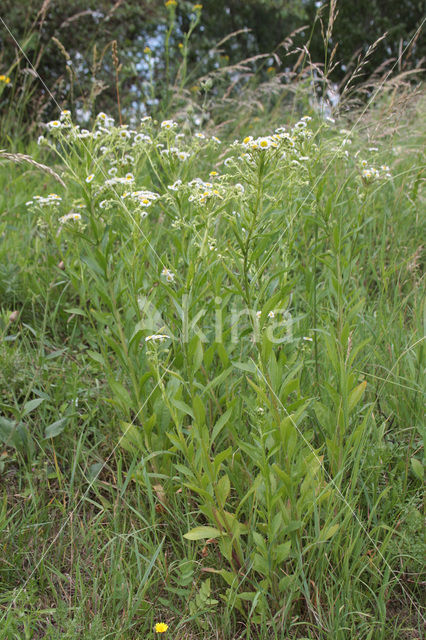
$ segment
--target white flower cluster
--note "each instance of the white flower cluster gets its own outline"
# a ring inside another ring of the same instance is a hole
[[[392,177],[389,166],[383,165],[378,169],[373,166],[368,166],[369,163],[365,160],[362,160],[360,164],[362,168],[361,175],[362,179],[365,184],[368,184],[378,179],[384,178],[387,179],[393,178]]]
[[[130,198],[136,201],[140,206],[145,207],[149,207],[152,203],[160,198],[160,194],[147,190],[136,190],[138,191],[127,192],[123,194],[122,199]]]
[[[51,193],[47,196],[43,196],[35,195],[32,200],[26,202],[26,207],[34,206],[34,205],[42,207],[51,206],[56,206],[60,204],[62,200],[62,197],[54,193]]]
[[[188,183],[188,187],[190,187],[192,192],[188,199],[189,202],[196,202],[200,204],[206,204],[207,201],[212,198],[216,198],[223,199],[224,195],[224,190],[218,185],[213,185],[213,183],[204,181],[200,178],[195,178]]]
[[[59,218],[59,223],[64,224],[69,221],[73,221],[76,222],[81,221],[81,214],[77,212],[71,212]]]

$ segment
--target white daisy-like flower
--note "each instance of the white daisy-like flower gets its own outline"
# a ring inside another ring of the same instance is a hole
[[[154,335],[149,335],[145,337],[145,342],[162,342],[167,339],[169,338],[169,336],[165,334],[152,334]]]
[[[270,311],[268,314],[268,317],[272,319],[275,318],[275,314],[274,311]]]
[[[165,267],[164,267],[161,275],[165,278],[167,282],[173,282],[175,279],[175,274]]]
[[[81,220],[81,214],[80,214],[76,212],[71,212],[59,218],[59,223],[64,224],[67,222],[72,220],[72,221],[76,222]]]
[[[57,120],[55,120],[48,122],[47,125],[50,129],[55,129],[63,127],[61,121]]]
[[[164,129],[169,130],[174,128],[177,127],[177,123],[175,121],[171,120],[165,120],[161,122],[161,128]]]
[[[134,139],[135,143],[142,142],[152,143],[152,141],[151,137],[147,135],[142,133],[137,133]]]
[[[257,145],[256,148],[264,149],[268,149],[272,146],[277,146],[275,142],[269,137],[260,137],[253,143]]]
[[[178,191],[182,184],[182,180],[178,179],[173,184],[168,186],[168,190],[169,189],[173,191]]]
[[[205,139],[206,137],[203,133],[199,132],[197,132],[196,134],[195,132],[195,137],[199,138],[200,139]]]
[[[179,151],[177,154],[178,159],[182,161],[183,161],[187,160],[190,156],[190,154],[189,152]]]
[[[90,183],[92,182],[95,176],[95,174],[91,174],[86,177],[85,182],[89,184]]]
[[[113,167],[115,166],[111,167],[108,171],[108,175],[113,176],[115,176],[116,175],[118,170],[117,171],[117,167]]]

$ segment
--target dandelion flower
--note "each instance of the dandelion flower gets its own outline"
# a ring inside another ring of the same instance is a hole
[[[161,622],[160,623],[156,623],[154,627],[154,631],[157,633],[163,633],[167,631],[168,627],[169,626],[165,623]],[[171,1],[175,4],[176,4],[175,0],[168,0],[169,4]]]

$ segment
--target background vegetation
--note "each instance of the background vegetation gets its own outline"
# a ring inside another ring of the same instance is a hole
[[[423,275],[425,102],[420,73],[422,51],[420,3],[371,3],[366,7],[343,2],[320,8],[309,2],[186,3],[44,3],[29,13],[7,1],[2,6],[0,88],[2,148],[0,155],[0,639],[136,639],[155,637],[155,622],[169,624],[164,636],[180,640],[197,638],[419,640],[423,635],[424,289]],[[389,39],[376,43],[384,28],[391,30]],[[250,26],[251,33],[230,34]]]

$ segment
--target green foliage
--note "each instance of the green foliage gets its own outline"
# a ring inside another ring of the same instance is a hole
[[[0,473],[18,483],[16,495],[38,495],[37,510],[30,502],[18,518],[19,505],[9,496],[2,516],[11,556],[18,558],[28,543],[27,522],[49,522],[42,548],[31,551],[36,582],[21,561],[3,570],[3,637],[97,634],[133,638],[152,629],[155,622],[164,618],[177,638],[193,628],[205,633],[213,623],[234,638],[239,621],[263,638],[279,627],[282,637],[313,632],[308,610],[315,612],[317,637],[336,637],[389,638],[408,622],[388,626],[386,608],[395,597],[416,620],[420,541],[421,427],[420,379],[423,360],[420,336],[421,299],[417,268],[409,259],[395,266],[382,246],[415,256],[417,234],[407,230],[395,193],[406,193],[413,226],[419,223],[413,190],[421,168],[412,154],[399,169],[390,149],[366,151],[364,139],[332,125],[305,118],[273,131],[261,129],[231,143],[182,122],[144,120],[138,128],[122,127],[100,113],[89,132],[82,131],[65,112],[60,121],[50,124],[39,148],[40,159],[60,169],[67,188],[58,196],[37,181],[20,182],[21,199],[10,200],[15,222],[4,216],[13,243],[1,252],[2,274],[13,264],[20,284],[11,283],[2,314],[3,393],[0,433],[4,449]],[[49,604],[68,573],[67,604]],[[404,304],[387,283],[397,269]],[[74,551],[67,572],[58,563],[69,544]],[[14,580],[16,571],[29,580],[24,592]],[[411,587],[401,578],[401,568],[415,576]],[[86,566],[85,538],[92,549]],[[75,543],[82,526],[86,536]]]
[[[165,86],[154,84],[156,61],[152,60],[150,94],[167,119],[133,117],[124,125],[100,111],[83,130],[70,109],[46,125],[38,145],[30,148],[33,164],[3,164],[0,173],[0,443],[0,475],[5,487],[0,507],[1,553],[0,638],[112,638],[132,640],[151,636],[155,622],[167,621],[169,637],[230,637],[386,640],[421,636],[422,533],[421,496],[424,454],[422,383],[424,374],[421,192],[424,102],[401,93],[407,109],[398,113],[398,131],[389,136],[389,121],[396,128],[397,90],[380,98],[379,114],[371,107],[355,127],[306,113],[309,96],[297,82],[289,113],[283,101],[264,97],[265,119],[251,101],[227,127],[217,128],[229,115],[227,97],[216,120],[219,95],[229,95],[223,79],[216,79],[194,99],[185,92],[192,81],[189,40],[200,26],[200,10],[182,4],[167,8]],[[239,86],[236,96],[260,96],[251,79]],[[53,169],[65,186],[40,169],[40,163]],[[179,60],[174,57],[177,36],[183,40]],[[190,18],[180,33],[182,16]]]

